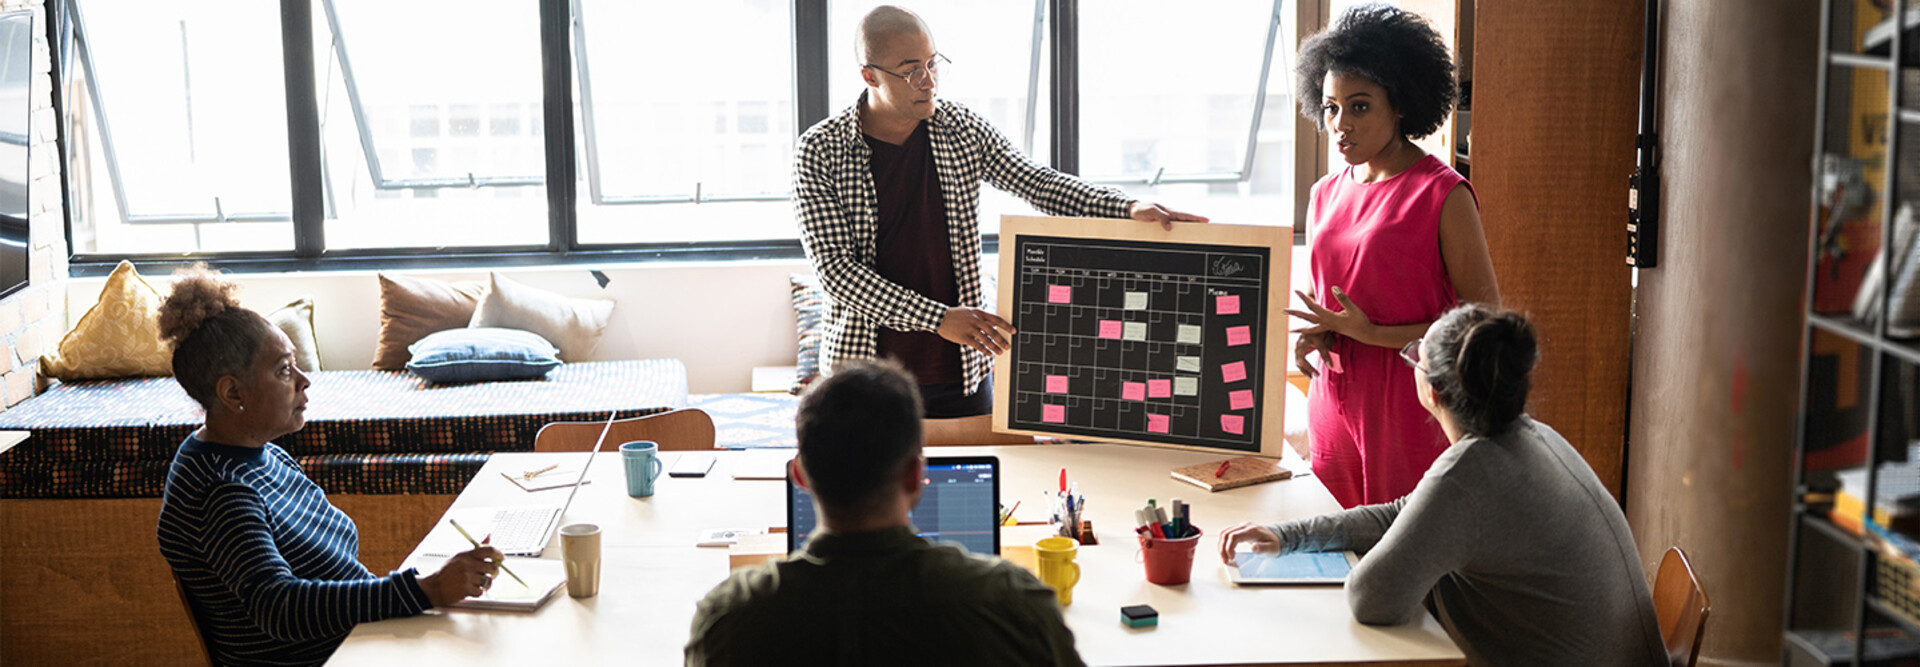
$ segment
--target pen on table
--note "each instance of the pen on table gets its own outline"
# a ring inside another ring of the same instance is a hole
[[[556,469],[560,465],[556,463],[540,469],[527,472],[523,474],[523,479],[529,480],[546,472]]]
[[[449,523],[476,549],[482,546],[480,542],[476,541],[453,519],[449,519]],[[531,587],[507,567],[503,560],[496,563],[503,572],[505,572],[524,587],[529,588]]]
[[[1231,459],[1223,461],[1216,471],[1214,476],[1218,478],[1222,477],[1229,468],[1231,464]]]

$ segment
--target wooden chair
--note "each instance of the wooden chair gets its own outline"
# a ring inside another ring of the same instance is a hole
[[[1706,622],[1711,608],[1709,600],[1683,551],[1677,546],[1667,550],[1658,569],[1652,593],[1661,632],[1672,665],[1679,667],[1693,667],[1697,660]]]
[[[701,409],[688,408],[634,418],[616,420],[608,430],[602,451],[617,451],[618,444],[639,440],[656,441],[661,451],[690,450],[713,450],[716,446],[716,430],[711,416]],[[533,449],[538,452],[575,452],[592,450],[598,441],[606,421],[557,422],[546,424],[536,435]]]
[[[168,569],[173,580],[178,598],[192,629],[196,649],[189,654],[198,659],[192,664],[201,665],[212,665],[211,648],[207,645],[205,637],[201,630],[198,615],[186,591],[176,575],[172,575],[172,567]]]

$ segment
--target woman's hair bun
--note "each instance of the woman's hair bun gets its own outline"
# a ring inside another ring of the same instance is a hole
[[[242,307],[235,296],[238,286],[221,278],[201,263],[177,271],[172,284],[171,292],[162,303],[158,323],[161,337],[176,347],[197,331],[206,320],[236,308]]]
[[[1483,436],[1498,434],[1523,414],[1530,389],[1530,377],[1539,357],[1538,342],[1528,319],[1518,312],[1495,309],[1468,303],[1446,313],[1429,328],[1426,338],[1429,353],[1425,378],[1460,426],[1470,433]]]

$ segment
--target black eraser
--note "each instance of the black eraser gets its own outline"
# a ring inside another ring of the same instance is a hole
[[[1158,612],[1148,605],[1135,605],[1122,607],[1121,612],[1125,624],[1131,627],[1139,627],[1157,625]]]

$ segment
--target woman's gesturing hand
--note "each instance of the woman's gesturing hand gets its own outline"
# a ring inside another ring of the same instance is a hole
[[[1328,332],[1337,333],[1361,342],[1371,344],[1373,324],[1364,311],[1353,302],[1340,287],[1335,286],[1330,289],[1342,309],[1336,311],[1320,306],[1312,294],[1295,290],[1309,311],[1286,310],[1286,314],[1308,322],[1309,326],[1293,330],[1296,334],[1314,334]]]

